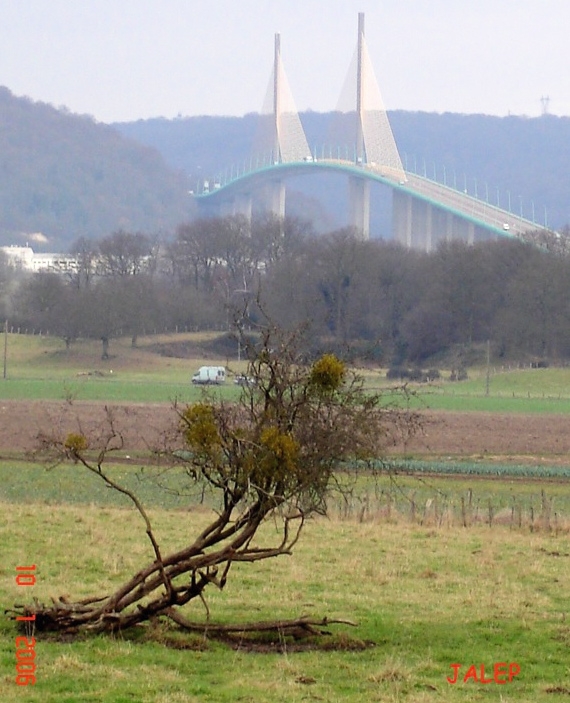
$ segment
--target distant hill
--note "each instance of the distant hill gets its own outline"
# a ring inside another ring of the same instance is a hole
[[[156,150],[130,139],[111,126],[97,123],[90,117],[74,115],[46,104],[15,96],[6,88],[0,87],[0,245],[19,244],[32,233],[41,233],[48,239],[44,243],[34,241],[34,248],[54,251],[67,249],[70,243],[80,236],[99,237],[107,235],[120,228],[151,233],[171,230],[181,221],[189,217],[191,210],[187,180],[183,173],[170,166]]]
[[[537,118],[428,113],[396,111],[389,114],[391,125],[402,157],[408,169],[433,176],[435,166],[438,180],[446,182],[484,197],[496,205],[498,188],[500,205],[506,208],[509,203],[513,211],[532,220],[533,204],[535,221],[543,224],[546,213],[548,226],[560,228],[570,222],[570,118],[545,115]],[[192,182],[217,173],[232,165],[242,163],[250,157],[256,137],[258,115],[250,114],[243,117],[192,117],[169,120],[159,118],[115,125],[123,134],[158,149],[172,167],[185,170]],[[310,182],[293,182],[290,187],[294,191],[288,200],[292,213],[313,215],[324,227],[345,224],[347,207],[346,184],[342,177],[312,177]],[[335,132],[338,113],[301,113],[309,144],[318,148],[333,140],[329,135]],[[390,227],[388,195],[380,188],[373,192],[377,201],[373,213],[381,235]]]
[[[109,125],[15,95],[0,86],[0,245],[23,244],[30,238],[36,250],[65,251],[78,236],[103,237],[120,228],[148,233],[170,233],[181,222],[195,215],[196,208],[188,193],[199,180],[215,176],[229,167],[249,160],[258,137],[259,115],[251,114],[240,117],[193,117],[170,120],[161,118]],[[535,118],[403,112],[389,113],[399,150],[408,168],[432,176],[435,168],[440,181],[445,170],[447,182],[496,202],[498,189],[501,205],[529,217],[543,224],[546,211],[549,226],[560,228],[570,222],[570,119],[550,116]],[[329,230],[346,224],[348,205],[346,180],[338,175],[311,176],[288,183],[287,213],[310,218],[320,230]],[[337,140],[340,114],[306,112],[301,115],[310,146],[318,150]],[[390,236],[390,198],[388,190],[377,185],[373,188],[372,231],[376,236]],[[47,239],[42,243],[30,237],[39,232]]]

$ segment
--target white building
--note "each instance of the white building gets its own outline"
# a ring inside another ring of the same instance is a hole
[[[35,253],[30,246],[9,245],[0,247],[0,249],[7,257],[10,264],[17,268],[32,272],[38,272],[43,271],[57,273],[63,273],[69,271],[77,271],[78,267],[77,259],[75,257],[53,253]]]

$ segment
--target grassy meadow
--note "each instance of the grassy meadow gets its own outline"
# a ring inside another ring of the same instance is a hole
[[[450,523],[418,522],[394,510],[389,517],[380,513],[362,520],[338,516],[310,521],[294,555],[254,565],[234,565],[224,592],[213,591],[207,596],[213,620],[239,622],[310,615],[351,619],[357,627],[335,626],[320,648],[295,651],[294,643],[285,643],[285,653],[248,651],[246,642],[236,648],[194,636],[180,636],[162,624],[112,638],[97,637],[61,642],[37,635],[37,683],[25,689],[14,684],[14,623],[2,619],[0,648],[2,700],[8,703],[24,700],[51,703],[95,701],[179,702],[294,701],[314,700],[359,702],[382,701],[561,701],[570,690],[568,659],[567,582],[570,541],[567,526],[547,530],[474,524],[466,529]],[[138,515],[132,510],[94,502],[87,505],[0,502],[3,547],[1,601],[7,605],[34,597],[42,602],[66,593],[74,598],[103,593],[118,585],[152,556]],[[171,549],[181,547],[188,532],[197,530],[209,516],[206,507],[187,510],[151,509],[159,539]],[[472,664],[485,666],[486,678],[496,662],[516,662],[522,670],[512,682],[501,685],[470,681],[449,685],[453,663],[462,663],[461,678]],[[15,565],[36,564],[37,584],[25,590],[14,582]],[[189,618],[204,619],[202,604],[186,606]]]
[[[0,384],[0,399],[39,399],[50,400],[65,399],[119,402],[172,402],[175,398],[186,403],[198,398],[201,390],[191,385],[191,376],[201,365],[227,363],[235,374],[246,368],[245,363],[201,355],[188,358],[161,355],[155,351],[156,345],[189,342],[203,343],[216,336],[205,333],[198,335],[161,335],[143,338],[135,349],[128,339],[113,340],[110,349],[110,359],[101,360],[101,345],[95,341],[82,340],[75,342],[67,351],[62,340],[50,337],[12,334],[8,335],[7,376]],[[227,397],[236,397],[238,389],[230,382],[219,391]]]
[[[298,649],[294,641],[266,642],[261,651],[252,651],[246,639],[233,645],[179,633],[165,624],[156,624],[111,638],[101,636],[61,641],[38,634],[36,643],[37,683],[24,688],[15,684],[15,623],[0,617],[0,698],[1,702],[81,703],[254,703],[316,701],[358,703],[429,703],[487,701],[548,703],[570,699],[568,580],[570,573],[570,494],[563,469],[527,470],[477,464],[469,476],[464,463],[432,468],[401,460],[375,480],[365,474],[356,480],[349,500],[331,499],[330,516],[309,521],[293,556],[232,567],[225,590],[207,593],[211,617],[218,622],[245,622],[305,615],[353,620],[357,627],[333,626],[320,643]],[[74,599],[109,592],[153,558],[140,517],[123,497],[108,490],[93,476],[73,464],[52,469],[16,458],[0,461],[0,602],[4,608],[36,598],[44,602],[64,594]],[[191,375],[201,364],[225,364],[236,373],[244,371],[244,363],[207,353],[200,347],[215,335],[175,335],[141,338],[133,350],[129,340],[112,340],[109,360],[102,362],[100,344],[78,341],[68,352],[60,339],[12,334],[8,336],[7,378],[0,381],[0,399],[62,399],[149,402],[192,401],[202,392],[190,384]],[[570,369],[494,370],[487,395],[485,369],[474,369],[468,381],[421,386],[417,405],[436,409],[538,413],[570,413]],[[164,552],[179,548],[209,519],[213,505],[208,498],[201,503],[177,495],[184,486],[184,474],[174,471],[167,476],[171,492],[159,492],[148,470],[142,481],[139,463],[109,466],[114,478],[135,489],[148,508]],[[485,677],[493,679],[493,665],[502,662],[520,665],[520,675],[505,684],[462,681],[470,666],[485,666]],[[15,583],[16,566],[36,564],[37,585],[23,588]],[[157,354],[157,344],[167,347],[175,342],[194,345],[188,358]],[[386,387],[385,371],[361,369],[370,387]],[[204,619],[204,607],[198,602],[184,609],[189,619]],[[240,391],[230,380],[219,392],[231,399]],[[450,686],[451,664],[461,664],[459,683]]]
[[[82,340],[75,342],[67,351],[62,340],[48,336],[8,334],[6,376],[0,383],[0,399],[68,399],[121,402],[170,402],[175,399],[189,402],[199,397],[201,391],[190,383],[191,375],[202,365],[226,365],[229,370],[228,383],[217,391],[225,397],[236,398],[239,391],[232,382],[232,375],[245,371],[245,363],[237,359],[237,352],[225,356],[205,351],[204,346],[214,341],[219,333],[187,333],[141,337],[136,348],[131,347],[130,338],[112,339],[109,360],[101,360],[101,346],[97,341]],[[448,381],[449,373],[443,369],[441,381],[429,384],[409,384],[419,394],[411,401],[414,407],[454,411],[473,411],[543,413],[570,413],[570,368],[524,369],[492,367],[488,396],[486,393],[486,368],[471,369],[468,380],[457,382]],[[386,381],[385,369],[361,368],[361,372],[370,388],[387,388],[395,384]],[[185,358],[169,355],[168,348],[188,344],[192,352]]]

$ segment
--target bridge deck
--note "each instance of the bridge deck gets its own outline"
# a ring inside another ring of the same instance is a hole
[[[430,204],[455,216],[502,235],[517,237],[529,232],[546,228],[536,223],[461,191],[419,175],[407,172],[391,173],[389,169],[374,165],[362,165],[340,159],[309,160],[299,162],[271,163],[249,169],[244,168],[241,173],[232,174],[226,179],[213,180],[213,188],[195,194],[196,198],[222,201],[240,194],[250,194],[264,183],[316,172],[335,171],[343,173],[348,177],[364,179],[381,183]]]
[[[406,173],[407,181],[404,188],[414,197],[419,197],[431,203],[435,206],[452,212],[458,216],[469,220],[480,226],[484,226],[514,236],[519,236],[525,233],[535,231],[544,227],[518,215],[458,190],[412,173]]]

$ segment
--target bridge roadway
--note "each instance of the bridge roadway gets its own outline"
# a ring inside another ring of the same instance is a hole
[[[394,193],[394,211],[398,200],[398,215],[394,215],[394,228],[401,231],[394,233],[396,237],[411,246],[412,242],[411,228],[432,228],[433,211],[447,213],[449,225],[448,238],[451,238],[451,221],[463,221],[468,227],[485,230],[491,234],[504,236],[519,237],[529,232],[545,228],[541,225],[456,189],[410,172],[392,172],[388,169],[371,164],[360,165],[350,161],[339,159],[308,159],[300,162],[272,163],[243,169],[241,173],[231,173],[227,179],[210,181],[211,185],[194,194],[199,203],[216,205],[241,203],[242,210],[244,201],[249,201],[249,215],[251,211],[251,200],[254,194],[264,187],[282,186],[284,180],[292,177],[329,171],[342,173],[352,181],[377,182],[390,187]],[[424,212],[419,217],[412,203],[420,201],[425,204]],[[409,222],[395,222],[407,216]],[[431,235],[427,248],[431,247]],[[472,241],[473,233],[467,237]],[[412,217],[416,220],[412,226]]]

